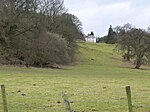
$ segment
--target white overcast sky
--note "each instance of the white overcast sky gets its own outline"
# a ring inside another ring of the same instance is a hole
[[[114,27],[118,25],[122,25],[126,23],[130,23],[135,26],[138,27],[142,28],[147,29],[148,26],[150,26],[150,0],[64,0],[66,8],[68,8],[68,12],[73,14],[77,16],[81,21],[83,25],[83,30],[85,34],[87,34],[94,30],[95,35],[98,36],[98,35],[101,36],[107,35],[108,29],[111,24]]]

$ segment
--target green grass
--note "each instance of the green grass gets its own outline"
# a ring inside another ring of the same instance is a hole
[[[90,112],[94,111],[101,112],[127,112],[128,110],[126,97],[125,86],[130,85],[132,88],[132,92],[133,108],[134,112],[150,112],[150,71],[148,67],[145,68],[148,70],[141,70],[131,69],[133,68],[132,64],[124,63],[122,62],[121,57],[113,45],[100,44],[80,43],[80,47],[81,63],[75,66],[66,67],[62,69],[57,70],[53,69],[29,68],[25,68],[2,66],[0,68],[0,84],[5,84],[7,93],[7,97],[9,109],[9,112],[65,112],[64,105],[62,99],[62,92],[66,92],[72,105],[73,110],[80,112]],[[2,112],[2,104],[1,93],[0,96],[0,112]],[[58,103],[59,100],[62,103]]]

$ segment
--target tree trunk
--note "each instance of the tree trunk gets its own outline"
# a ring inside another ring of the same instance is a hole
[[[128,45],[127,56],[126,54],[127,60],[128,61],[130,61],[130,47]]]
[[[142,58],[138,58],[136,61],[136,67],[134,68],[139,69],[142,64]]]
[[[130,55],[129,54],[125,54],[124,56],[123,54],[123,58],[125,61],[129,61],[130,63]]]

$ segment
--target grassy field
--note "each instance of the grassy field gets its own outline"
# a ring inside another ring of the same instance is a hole
[[[127,112],[128,110],[126,97],[125,86],[130,85],[132,88],[132,92],[133,108],[134,112],[150,112],[150,67],[142,67],[147,69],[139,70],[133,69],[133,64],[123,63],[121,57],[118,52],[114,49],[115,47],[111,45],[102,44],[98,44],[80,43],[80,60],[82,61],[77,64],[79,65],[66,67],[58,70],[54,69],[29,68],[25,68],[2,66],[0,68],[0,84],[5,84],[7,93],[7,97],[9,109],[9,112],[65,112],[64,105],[62,99],[62,92],[67,93],[73,109],[77,112],[95,112],[93,111],[102,112]],[[2,100],[0,96],[0,112],[4,111],[3,110],[2,105]]]

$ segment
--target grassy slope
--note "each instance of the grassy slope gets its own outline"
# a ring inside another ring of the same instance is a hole
[[[62,70],[58,70],[30,68],[6,67],[4,66],[0,67],[0,84],[5,84],[6,86],[9,108],[10,112],[65,112],[63,103],[56,103],[58,101],[62,102],[61,92],[66,92],[68,95],[70,100],[74,102],[71,104],[74,110],[81,112],[90,112],[94,111],[103,112],[127,112],[127,103],[126,99],[125,86],[129,84],[132,88],[133,98],[134,112],[150,112],[150,70],[136,70],[129,67],[125,67],[121,60],[121,56],[114,50],[114,46],[110,45],[102,44],[93,44],[81,43],[80,46],[80,50],[82,61],[83,62],[79,65],[67,68]],[[2,112],[2,106],[0,98],[0,112]]]

